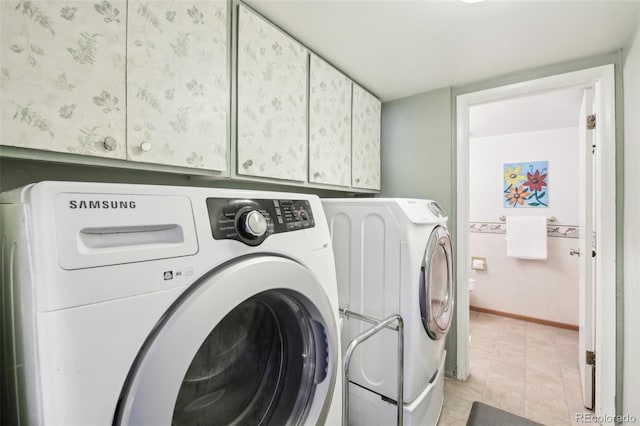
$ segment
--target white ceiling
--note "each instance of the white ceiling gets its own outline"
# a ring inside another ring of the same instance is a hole
[[[496,0],[470,4],[457,0],[244,0],[253,8],[385,101],[396,99],[442,87],[462,85],[514,72],[614,51],[622,48],[639,19],[640,0]]]
[[[480,138],[493,136],[553,129],[574,126],[578,126],[580,109],[583,95],[583,88],[571,88],[541,94],[511,99],[470,107],[470,133],[472,138]]]

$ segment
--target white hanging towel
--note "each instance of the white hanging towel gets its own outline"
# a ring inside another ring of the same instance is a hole
[[[507,255],[509,257],[525,259],[547,259],[547,219],[543,216],[510,216],[506,218],[506,233]]]

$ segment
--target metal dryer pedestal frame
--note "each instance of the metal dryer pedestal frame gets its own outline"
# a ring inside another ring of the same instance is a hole
[[[404,322],[402,316],[398,314],[393,314],[381,320],[340,308],[340,313],[346,317],[360,320],[374,325],[351,340],[344,354],[343,369],[343,396],[342,419],[342,426],[348,426],[349,398],[349,371],[351,358],[356,347],[385,328],[388,328],[398,332],[398,354],[397,377],[397,425],[402,426],[403,422],[404,394],[403,396],[404,374]],[[397,320],[397,326],[390,325]]]

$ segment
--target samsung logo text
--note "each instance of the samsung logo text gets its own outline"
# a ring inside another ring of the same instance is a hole
[[[69,200],[69,208],[72,209],[135,209],[136,205],[135,201],[117,201],[95,200],[91,200],[87,201],[83,200]]]

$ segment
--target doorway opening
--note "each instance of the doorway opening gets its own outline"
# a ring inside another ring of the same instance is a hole
[[[469,264],[469,382],[471,389],[492,405],[543,424],[569,425],[578,413],[585,417],[591,414],[583,405],[578,357],[579,291],[579,258],[574,254],[579,248],[579,195],[578,185],[580,149],[579,118],[585,88],[578,86],[475,105],[470,108],[469,169],[469,249],[471,260]]]
[[[593,299],[598,301],[593,311],[593,324],[595,331],[594,352],[598,354],[595,360],[595,414],[615,415],[616,366],[615,361],[615,333],[602,333],[601,330],[615,330],[615,249],[616,245],[615,222],[615,107],[613,66],[609,65],[457,96],[457,105],[457,280],[458,284],[457,301],[457,346],[456,367],[458,380],[466,380],[469,374],[469,343],[470,319],[469,308],[470,298],[468,288],[471,272],[471,253],[470,229],[472,206],[471,202],[473,189],[470,183],[474,178],[470,167],[473,150],[470,129],[473,108],[494,102],[534,95],[557,93],[571,89],[593,88],[598,124],[594,132],[598,145],[598,155],[593,164],[594,170],[593,191],[599,198],[593,210],[594,227],[599,231],[597,240],[598,256],[594,258],[594,281],[601,284],[594,289]],[[558,175],[562,169],[553,169],[552,163],[548,165],[553,177],[549,179],[549,185],[559,184]],[[592,299],[578,298],[578,311],[591,303]],[[499,203],[501,211],[511,211],[504,207],[503,194],[499,194],[502,199],[490,203]],[[501,226],[500,214],[487,220]],[[546,158],[528,157],[525,161],[544,161]],[[549,196],[548,202],[554,203],[563,201]],[[549,301],[558,297],[555,293],[549,293]],[[547,307],[557,315],[560,308]],[[566,323],[561,317],[556,317],[555,322]],[[504,170],[499,170],[498,177],[502,179]],[[498,188],[504,182],[497,181]],[[524,316],[536,318],[534,314]],[[476,278],[476,286],[481,285]],[[562,252],[563,257],[569,252]],[[584,238],[588,233],[582,232]]]

